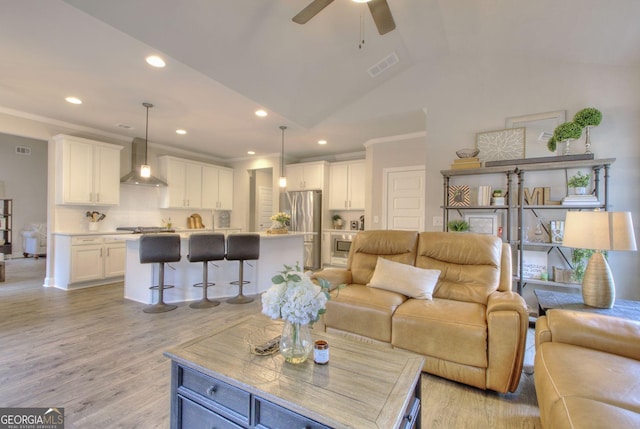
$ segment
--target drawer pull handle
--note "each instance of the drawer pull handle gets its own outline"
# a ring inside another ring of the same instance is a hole
[[[213,385],[209,387],[206,392],[208,396],[214,396],[212,395],[216,392],[217,388],[215,385]]]

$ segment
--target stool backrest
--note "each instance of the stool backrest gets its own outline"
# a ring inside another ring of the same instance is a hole
[[[177,262],[181,260],[180,249],[180,236],[176,234],[160,233],[162,234],[143,234],[139,241],[139,251],[140,263],[156,263]]]
[[[237,233],[228,235],[227,240],[227,253],[226,260],[255,260],[259,258],[260,250],[260,235],[253,233]]]
[[[191,234],[189,238],[189,252],[187,257],[190,262],[200,262],[218,260],[223,260],[225,257],[225,236],[221,233],[201,233],[197,234]]]

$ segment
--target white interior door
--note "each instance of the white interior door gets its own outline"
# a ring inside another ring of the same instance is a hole
[[[270,218],[273,213],[274,215],[273,206],[273,189],[270,187],[259,186],[258,191],[258,211],[259,215],[258,220],[259,231],[265,231],[270,227],[272,222]]]
[[[405,169],[391,169],[385,170],[385,190],[384,190],[386,205],[385,220],[386,229],[424,231],[425,225],[425,171],[423,167],[413,167]]]

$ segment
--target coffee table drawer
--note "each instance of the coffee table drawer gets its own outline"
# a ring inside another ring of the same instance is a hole
[[[251,398],[249,393],[221,381],[198,372],[193,371],[185,368],[181,368],[182,372],[180,387],[186,389],[192,393],[204,398],[232,411],[248,419],[250,415],[250,404]]]
[[[255,417],[255,427],[262,429],[270,428],[274,429],[281,428],[293,428],[316,429],[328,429],[330,428],[315,421],[297,414],[284,408],[259,398],[255,398],[255,407],[256,412]]]
[[[220,429],[241,429],[242,427],[238,425],[188,399],[181,396],[178,396],[180,411],[182,417],[180,429],[209,429],[213,428]]]

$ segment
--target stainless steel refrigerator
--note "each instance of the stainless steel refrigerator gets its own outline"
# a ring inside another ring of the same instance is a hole
[[[318,190],[313,191],[295,191],[287,192],[287,200],[291,216],[291,220],[290,231],[307,233],[304,237],[304,261],[299,261],[304,264],[304,269],[311,270],[315,270],[321,268],[321,246],[322,192]]]

